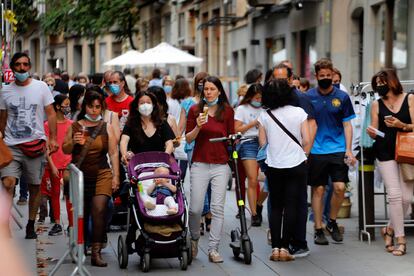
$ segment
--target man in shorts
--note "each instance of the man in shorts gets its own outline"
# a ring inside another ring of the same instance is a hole
[[[344,160],[346,159],[350,164],[354,164],[356,160],[352,152],[352,128],[351,121],[355,116],[351,101],[348,95],[343,91],[333,86],[332,81],[334,72],[332,62],[328,59],[321,59],[315,63],[315,74],[318,81],[318,86],[310,90],[305,94],[310,100],[315,110],[315,118],[318,126],[314,143],[309,158],[309,184],[312,188],[312,206],[314,214],[315,229],[314,240],[315,244],[322,245],[328,245],[329,243],[322,229],[322,224],[323,200],[326,186],[330,177],[333,183],[333,193],[329,218],[326,228],[335,242],[343,242],[343,236],[340,232],[336,221],[337,215],[344,198],[345,188],[345,183],[349,181],[348,176],[348,167]]]
[[[3,86],[0,93],[0,130],[2,133],[6,144],[10,149],[13,155],[13,161],[6,167],[0,170],[3,186],[12,198],[13,196],[17,179],[24,178],[28,186],[29,192],[29,219],[26,228],[26,239],[35,239],[37,236],[34,228],[34,224],[39,207],[40,201],[40,185],[44,171],[45,157],[44,153],[36,157],[30,157],[24,154],[20,145],[40,140],[47,140],[43,125],[45,118],[48,120],[50,131],[50,138],[47,144],[50,153],[54,152],[59,148],[56,139],[56,115],[52,104],[54,101],[47,85],[43,82],[31,78],[29,72],[31,68],[31,64],[29,56],[25,53],[17,53],[11,58],[10,67],[13,71],[15,76],[15,81],[9,85]]]

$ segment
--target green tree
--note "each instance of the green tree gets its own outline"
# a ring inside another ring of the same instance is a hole
[[[31,0],[14,0],[13,3],[13,12],[15,13],[15,17],[17,21],[17,29],[16,33],[19,34],[23,34],[27,32],[30,26],[33,26],[37,21],[37,10],[33,5],[33,1]],[[8,4],[8,9],[12,8]]]
[[[136,49],[132,38],[134,31],[134,27],[139,18],[138,15],[137,0],[97,0],[93,1],[87,0],[45,0],[47,9],[46,13],[41,17],[41,26],[45,33],[55,35],[62,33],[89,37],[94,38],[108,31],[114,32],[118,38],[125,39],[129,39],[132,48]]]

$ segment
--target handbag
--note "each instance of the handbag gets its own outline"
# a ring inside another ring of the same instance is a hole
[[[395,151],[395,160],[399,163],[403,163],[414,164],[414,132],[397,132]]]
[[[405,182],[409,181],[413,181],[414,179],[414,165],[406,163],[401,163],[399,164],[400,168],[402,177]]]
[[[42,139],[37,139],[32,141],[20,144],[17,145],[24,155],[30,158],[36,158],[41,156],[45,154],[46,150],[46,141]]]
[[[89,150],[89,148],[92,143],[98,135],[101,130],[104,123],[102,122],[104,121],[100,121],[100,122],[93,132],[92,133],[88,138],[80,154],[80,156],[78,160],[75,164],[76,167],[80,168],[80,167],[84,160]],[[70,177],[70,173],[68,169],[65,169],[64,173],[63,174],[63,181],[65,185],[68,184],[69,184]]]
[[[10,150],[6,144],[4,143],[3,139],[0,139],[0,169],[5,167],[11,163],[13,159],[13,156]]]

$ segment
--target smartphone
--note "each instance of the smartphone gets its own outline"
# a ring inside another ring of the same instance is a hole
[[[386,115],[388,116],[384,116],[384,119],[390,119],[394,116],[390,115]]]

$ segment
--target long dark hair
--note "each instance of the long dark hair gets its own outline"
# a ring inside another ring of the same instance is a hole
[[[165,120],[168,116],[168,106],[166,94],[163,88],[158,86],[152,86],[147,89],[147,92],[152,93],[156,96],[159,107],[160,105],[160,110],[162,113],[162,118],[165,118]]]
[[[262,96],[262,102],[263,106],[268,108],[272,110],[285,106],[289,104],[293,101],[294,97],[293,87],[290,86],[287,80],[283,79],[274,79],[265,84],[264,89]]]
[[[209,82],[214,84],[220,92],[218,97],[218,101],[217,103],[218,107],[215,114],[215,118],[219,121],[223,121],[223,113],[226,106],[230,106],[228,100],[227,96],[225,92],[221,82],[219,78],[214,76],[208,76],[204,79],[203,83],[203,87],[204,87],[206,82]],[[201,93],[200,97],[200,101],[198,104],[198,113],[200,113],[203,109],[204,105],[206,104],[203,99],[204,99],[204,89]]]
[[[85,118],[86,111],[86,107],[87,105],[91,105],[95,100],[98,100],[101,106],[101,111],[103,112],[106,108],[106,106],[103,95],[99,93],[94,90],[89,90],[89,89],[85,92],[85,96],[81,106],[81,110],[77,118],[78,121]]]
[[[239,104],[240,105],[249,104],[253,98],[254,97],[258,94],[262,95],[263,89],[262,85],[257,83],[253,84],[251,84],[242,100]]]
[[[81,85],[76,84],[71,87],[69,91],[69,98],[70,102],[71,112],[73,114],[77,111],[77,107],[79,99],[85,92],[85,87]]]
[[[177,80],[176,81],[172,89],[171,96],[171,98],[180,101],[190,96],[191,94],[191,90],[189,82],[186,79],[182,78]]]
[[[403,93],[403,88],[400,82],[395,70],[393,69],[387,68],[389,69],[384,69],[380,71],[373,76],[371,82],[371,86],[375,92],[377,88],[377,84],[376,79],[378,78],[380,79],[382,83],[386,83],[393,94],[396,95]],[[382,97],[385,98],[387,97]]]
[[[142,91],[137,94],[133,100],[130,105],[129,115],[126,124],[131,131],[132,135],[131,136],[131,141],[136,140],[141,143],[144,141],[145,133],[142,126],[142,120],[141,115],[138,110],[139,99],[144,96],[148,96],[151,100],[153,105],[153,110],[151,114],[151,120],[154,125],[156,129],[159,129],[163,122],[162,118],[162,114],[156,97],[152,92]]]

